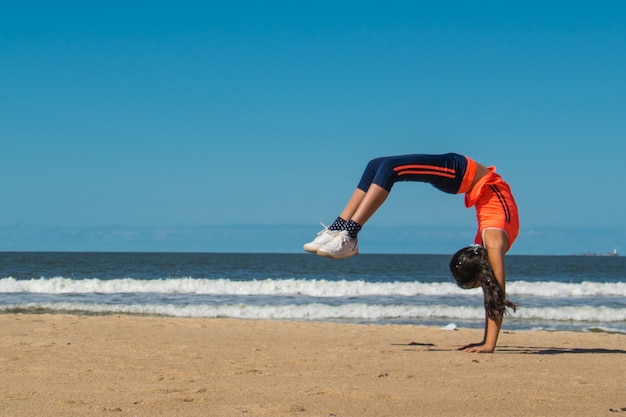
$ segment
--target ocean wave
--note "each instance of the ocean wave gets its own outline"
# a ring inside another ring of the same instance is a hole
[[[480,307],[438,305],[426,306],[392,305],[381,305],[357,303],[332,306],[319,303],[280,306],[272,305],[259,306],[243,304],[205,305],[115,304],[60,302],[8,304],[0,306],[0,313],[31,312],[48,312],[78,314],[124,314],[198,318],[229,318],[291,320],[365,320],[370,321],[408,319],[484,320],[484,309]],[[509,315],[509,319],[616,323],[626,323],[626,309],[619,309],[603,307],[546,307],[544,308],[523,308]]]
[[[139,280],[130,278],[105,280],[95,278],[85,279],[73,279],[61,277],[18,280],[11,277],[0,279],[0,293],[76,294],[156,293],[166,294],[225,295],[253,295],[286,296],[300,295],[315,297],[351,297],[368,296],[467,295],[469,290],[463,290],[453,283],[389,282],[374,282],[339,280],[340,281],[287,279],[270,279],[243,281],[220,279],[179,278],[150,280]],[[626,296],[626,282],[609,283],[586,282],[578,283],[539,282],[514,281],[507,283],[508,296],[523,295],[554,298],[577,297],[596,297],[609,296],[622,297]],[[478,288],[470,291],[480,291]]]

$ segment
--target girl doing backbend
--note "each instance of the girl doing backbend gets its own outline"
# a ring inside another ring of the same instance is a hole
[[[475,207],[478,227],[474,245],[460,250],[454,255],[450,263],[450,269],[458,285],[463,288],[473,288],[482,287],[486,314],[484,338],[481,342],[468,344],[458,349],[468,352],[494,352],[506,308],[516,306],[506,299],[504,255],[510,248],[517,237],[519,229],[519,220],[517,207],[509,186],[496,172],[495,167],[487,167],[465,156],[453,153],[440,155],[417,154],[375,158],[368,163],[354,192],[341,213],[333,223],[321,231],[313,241],[304,245],[304,250],[337,260],[358,255],[358,234],[362,227],[383,203],[397,181],[413,181],[429,183],[439,190],[451,194],[465,194],[465,207]]]

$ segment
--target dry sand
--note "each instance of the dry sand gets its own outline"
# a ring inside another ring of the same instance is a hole
[[[115,316],[25,315],[0,315],[1,416],[151,416],[362,416],[533,416],[626,416],[626,335],[601,333],[503,331],[495,354],[471,354],[455,351],[459,345],[480,340],[483,331],[464,329],[448,331],[433,327],[212,319],[191,319]]]

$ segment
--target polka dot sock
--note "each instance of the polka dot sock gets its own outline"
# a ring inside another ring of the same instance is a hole
[[[329,230],[334,231],[340,231],[344,229],[345,225],[347,222],[340,217],[337,217],[335,221],[328,227]]]
[[[350,237],[353,238],[357,238],[357,236],[362,227],[362,226],[352,220],[349,220],[346,224],[343,230],[347,230]]]

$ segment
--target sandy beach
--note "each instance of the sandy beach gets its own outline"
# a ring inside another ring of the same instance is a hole
[[[0,315],[1,416],[325,416],[566,416],[626,416],[626,335],[601,333],[503,331],[496,354],[469,354],[455,351],[459,345],[480,340],[483,331],[464,329],[452,331],[420,326],[375,325],[219,319],[190,319],[118,316],[25,315]]]

